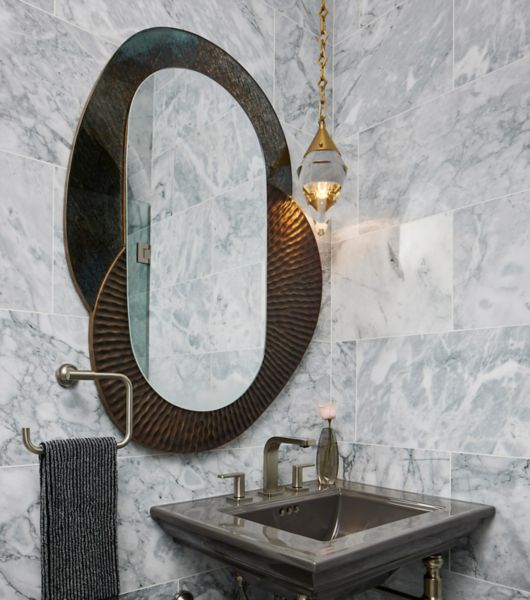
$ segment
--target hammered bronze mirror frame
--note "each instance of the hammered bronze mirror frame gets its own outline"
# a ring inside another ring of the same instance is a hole
[[[306,217],[292,198],[291,164],[284,134],[273,108],[261,88],[239,63],[219,47],[195,34],[172,28],[153,28],[136,33],[118,49],[103,71],[88,101],[77,132],[70,162],[66,196],[65,225],[65,244],[71,275],[82,300],[90,313],[90,347],[92,367],[98,371],[120,372],[130,377],[134,387],[134,441],[164,451],[193,452],[215,448],[239,436],[267,409],[288,381],[303,357],[317,324],[322,296],[322,272],[317,244]],[[207,412],[185,410],[165,400],[149,384],[138,367],[130,341],[127,301],[127,272],[125,232],[125,203],[127,131],[128,114],[135,92],[147,77],[157,71],[171,67],[194,70],[207,76],[221,85],[236,99],[251,121],[263,151],[267,181],[267,313],[264,359],[254,381],[242,396],[224,408]],[[123,391],[119,382],[97,381],[101,399],[112,420],[123,432],[125,425]]]

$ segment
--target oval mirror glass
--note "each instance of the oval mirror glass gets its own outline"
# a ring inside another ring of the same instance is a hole
[[[184,69],[167,69],[155,73],[143,82],[133,98],[128,121],[126,175],[127,288],[130,337],[137,363],[150,385],[169,402],[187,410],[206,411],[219,409],[235,401],[249,388],[260,368],[264,356],[266,313],[267,199],[264,157],[256,134],[249,119],[235,100],[222,86],[200,73]]]

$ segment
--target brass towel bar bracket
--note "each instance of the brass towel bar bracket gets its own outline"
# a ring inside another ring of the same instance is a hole
[[[74,365],[68,364],[62,364],[56,371],[56,378],[59,384],[65,388],[70,388],[76,386],[79,381],[86,380],[113,379],[123,381],[126,391],[126,430],[123,439],[117,443],[117,448],[123,448],[131,441],[133,430],[133,388],[131,380],[126,376],[120,373],[101,372],[97,372],[89,370],[79,370]],[[34,444],[31,439],[30,428],[22,428],[22,437],[24,445],[29,452],[36,454],[43,454],[43,448]]]

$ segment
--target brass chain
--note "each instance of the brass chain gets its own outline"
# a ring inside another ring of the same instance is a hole
[[[318,84],[320,95],[320,99],[319,122],[325,125],[327,110],[326,89],[328,82],[325,71],[328,60],[326,50],[326,45],[329,38],[326,25],[326,19],[329,13],[326,4],[326,0],[321,0],[321,7],[319,12],[320,20],[320,34],[319,38],[320,42],[320,50],[318,62],[320,66],[320,77]]]

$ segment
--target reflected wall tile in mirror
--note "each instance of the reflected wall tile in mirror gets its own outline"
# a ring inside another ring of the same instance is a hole
[[[530,394],[530,327],[502,328],[365,341],[358,342],[357,437],[358,442],[396,446],[518,456],[527,456],[530,452],[530,419],[528,411],[528,398]]]
[[[360,168],[364,175],[360,182],[360,225],[374,229],[390,222],[408,221],[444,211],[499,197],[530,188],[527,146],[528,139],[527,126],[530,92],[526,84],[530,76],[530,60],[525,59],[501,69],[492,77],[483,77],[451,94],[442,97],[361,133],[360,138]]]
[[[238,399],[249,387],[254,380],[260,368],[263,361],[264,352],[262,348],[252,350],[242,350],[219,352],[211,353],[211,396],[217,405],[216,399],[220,398],[223,403],[227,404]]]
[[[207,277],[164,288],[151,288],[149,302],[149,351],[150,355],[157,358],[178,353],[201,353],[210,351],[209,325],[210,315],[212,309],[213,287],[212,278]]]
[[[530,233],[528,227],[530,220],[530,193],[523,193],[505,199],[493,201],[456,211],[454,215],[455,326],[461,329],[520,324],[530,323],[530,269],[527,258],[530,253]]]
[[[210,204],[206,202],[190,208],[184,212],[175,214],[162,220],[153,222],[151,228],[151,256],[150,283],[151,289],[156,289],[199,277],[209,274],[211,269],[211,236],[203,233],[210,230]]]
[[[114,47],[67,23],[17,0],[4,0],[0,7],[0,53],[5,59],[0,67],[0,77],[3,82],[0,103],[0,149],[61,165],[67,165],[70,144],[85,101],[101,70],[113,51]]]
[[[235,99],[218,83],[199,73],[193,71],[181,69],[168,69],[160,73],[172,73],[171,79],[167,79],[168,75],[161,75],[166,78],[161,85],[156,86],[154,98],[154,111],[153,154],[156,156],[176,146],[180,141],[209,127],[233,108],[237,106]]]
[[[172,214],[172,196],[174,171],[174,150],[170,150],[152,159],[151,196],[151,218],[153,222],[161,220]]]
[[[342,460],[343,478],[349,481],[430,495],[449,497],[451,493],[450,454],[446,452],[442,452],[360,444],[350,444],[340,443],[340,452]]]
[[[361,29],[354,35],[335,47],[336,77],[334,85],[335,112],[334,117],[336,137],[347,137],[441,94],[452,89],[452,4],[444,0],[409,0],[369,26]],[[386,93],[381,93],[382,85]]]
[[[333,245],[333,340],[342,340],[448,330],[452,325],[452,215],[439,215],[428,219],[364,234]]]
[[[227,271],[213,276],[213,299],[208,330],[210,338],[210,347],[212,351],[252,349],[263,348],[265,331],[265,270],[265,264],[256,264]]]
[[[257,177],[241,185],[228,193],[218,197],[212,201],[212,233],[213,237],[212,248],[212,272],[216,273],[225,270],[249,264],[265,261],[267,256],[267,198],[266,183],[264,177]]]
[[[465,541],[452,551],[451,567],[454,571],[523,590],[530,591],[530,573],[528,569],[528,555],[530,551],[530,517],[528,511],[530,496],[530,477],[528,471],[528,459],[503,458],[462,454],[454,454],[452,460],[452,488],[454,497],[467,501],[491,504],[497,508],[494,519],[483,524]]]
[[[51,310],[52,245],[53,225],[53,167],[45,164],[0,152],[0,186],[2,201],[0,205],[0,215],[2,223],[0,234],[0,308],[6,308],[47,312]]]

